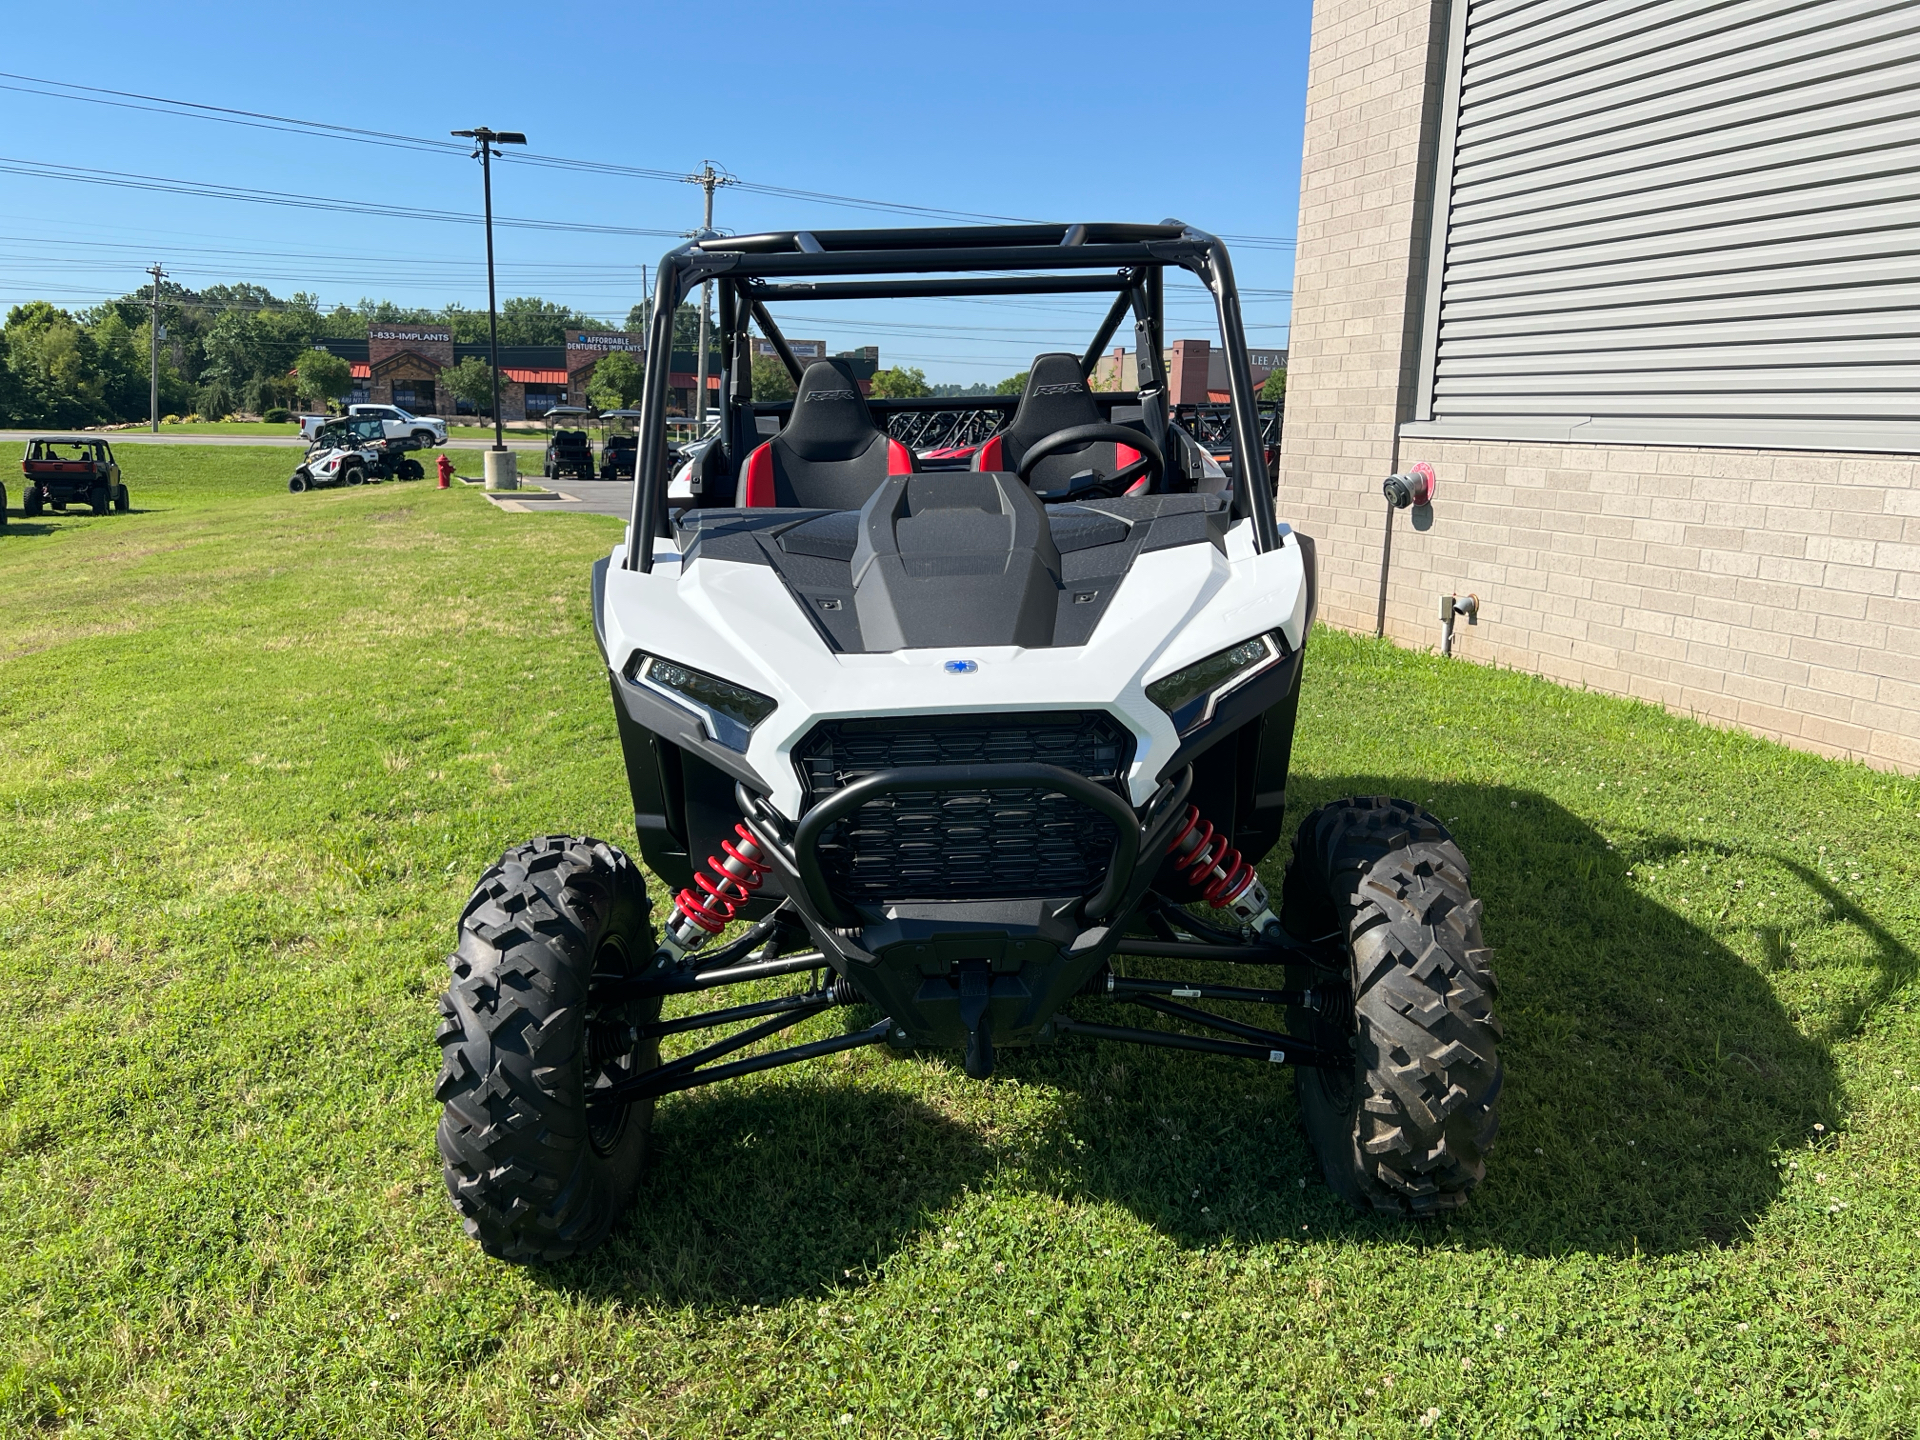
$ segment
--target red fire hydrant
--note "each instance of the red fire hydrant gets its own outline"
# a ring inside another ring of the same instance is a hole
[[[453,466],[446,454],[442,453],[438,456],[436,467],[439,489],[450,489],[450,480],[453,473]]]

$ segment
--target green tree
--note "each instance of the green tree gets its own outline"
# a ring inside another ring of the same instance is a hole
[[[347,360],[323,350],[310,348],[298,357],[295,367],[299,394],[309,403],[323,403],[343,399],[352,389],[351,366]]]
[[[16,393],[17,423],[74,429],[105,419],[105,384],[100,368],[97,342],[70,313],[43,301],[34,301],[10,310],[5,327],[7,362]]]
[[[752,358],[751,371],[753,396],[756,401],[778,401],[791,399],[796,394],[796,386],[784,363],[776,356],[756,355]]]
[[[1268,377],[1262,385],[1258,393],[1259,400],[1263,402],[1280,402],[1284,400],[1286,377],[1286,369],[1275,369]]]
[[[525,345],[558,345],[564,343],[565,333],[568,329],[601,329],[600,322],[565,305],[529,296],[509,298],[501,304],[499,315],[500,340],[502,344]],[[479,318],[484,325],[485,318],[483,314]]]
[[[492,407],[492,371],[486,362],[476,357],[469,356],[443,372],[438,383],[451,391],[458,399],[466,401],[482,414],[490,414]]]
[[[927,383],[924,371],[915,367],[902,366],[877,371],[872,378],[872,393],[875,397],[894,398],[919,398],[931,395],[932,391]]]
[[[1030,372],[1024,370],[1003,380],[995,388],[995,393],[1002,395],[1018,395],[1024,393]]]
[[[602,409],[617,409],[630,408],[642,397],[644,386],[644,370],[630,352],[614,351],[607,354],[595,364],[587,395],[592,403]]]

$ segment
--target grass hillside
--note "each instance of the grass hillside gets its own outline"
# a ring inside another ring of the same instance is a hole
[[[544,1271],[499,1265],[462,1238],[433,1146],[436,1006],[455,918],[479,872],[508,844],[556,830],[631,843],[630,809],[586,608],[586,567],[620,532],[596,517],[498,513],[476,491],[395,484],[289,496],[284,449],[126,447],[132,515],[13,517],[0,539],[0,1434],[98,1436],[1754,1435],[1915,1437],[1920,1423],[1920,783],[1809,757],[1632,704],[1325,632],[1310,651],[1291,795],[1295,815],[1346,792],[1404,794],[1450,823],[1472,864],[1503,991],[1505,1122],[1484,1188],[1456,1219],[1422,1227],[1353,1215],[1330,1197],[1297,1130],[1290,1076],[1239,1062],[1081,1043],[1006,1055],[994,1081],[967,1081],[954,1056],[857,1052],[662,1101],[639,1206],[597,1256]]]

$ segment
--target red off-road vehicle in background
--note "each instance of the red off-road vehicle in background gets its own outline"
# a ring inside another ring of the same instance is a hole
[[[29,440],[22,464],[25,483],[21,512],[32,517],[48,506],[59,512],[74,503],[88,503],[96,515],[130,510],[129,495],[110,447],[104,440],[85,437],[40,437]]]

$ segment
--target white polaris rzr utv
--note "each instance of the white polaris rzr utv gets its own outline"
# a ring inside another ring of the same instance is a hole
[[[651,322],[632,523],[621,546],[594,567],[590,589],[645,863],[678,897],[657,933],[639,869],[600,839],[549,836],[511,850],[481,881],[463,914],[443,1011],[440,1144],[450,1193],[474,1239],[507,1259],[554,1260],[598,1244],[633,1198],[659,1096],[860,1046],[953,1047],[980,1078],[1006,1049],[1054,1043],[1133,1043],[1295,1067],[1303,1121],[1331,1187],[1355,1204],[1418,1217],[1455,1207],[1483,1175],[1500,1083],[1490,969],[1465,860],[1440,822],[1404,801],[1361,797],[1323,806],[1300,825],[1277,902],[1254,871],[1282,837],[1291,738],[1316,587],[1312,541],[1276,521],[1231,265],[1219,239],[1173,223],[784,233],[699,240],[664,257]],[[1021,396],[937,403],[1007,408],[986,443],[921,458],[884,428],[923,402],[868,401],[845,360],[798,364],[767,307],[802,301],[1050,295],[1112,297],[1086,352],[1039,355]],[[1212,295],[1227,362],[1235,459],[1231,481],[1168,415],[1162,272],[1190,270]],[[703,280],[719,286],[722,440],[704,454],[691,507],[670,511],[665,423],[674,308]],[[812,972],[798,993],[662,1018],[662,1000]],[[1140,373],[1137,393],[1098,393],[1087,378],[1130,313]],[[779,352],[798,387],[790,403],[754,403],[750,325]],[[843,1006],[855,1022],[783,1048],[752,1048],[778,1031]],[[1211,963],[1268,967],[1273,986],[1222,983]],[[1095,1018],[1119,1003],[1153,1012],[1135,1027]],[[1154,961],[1180,962],[1181,979],[1142,974]],[[727,1028],[691,1050],[669,1038]]]

